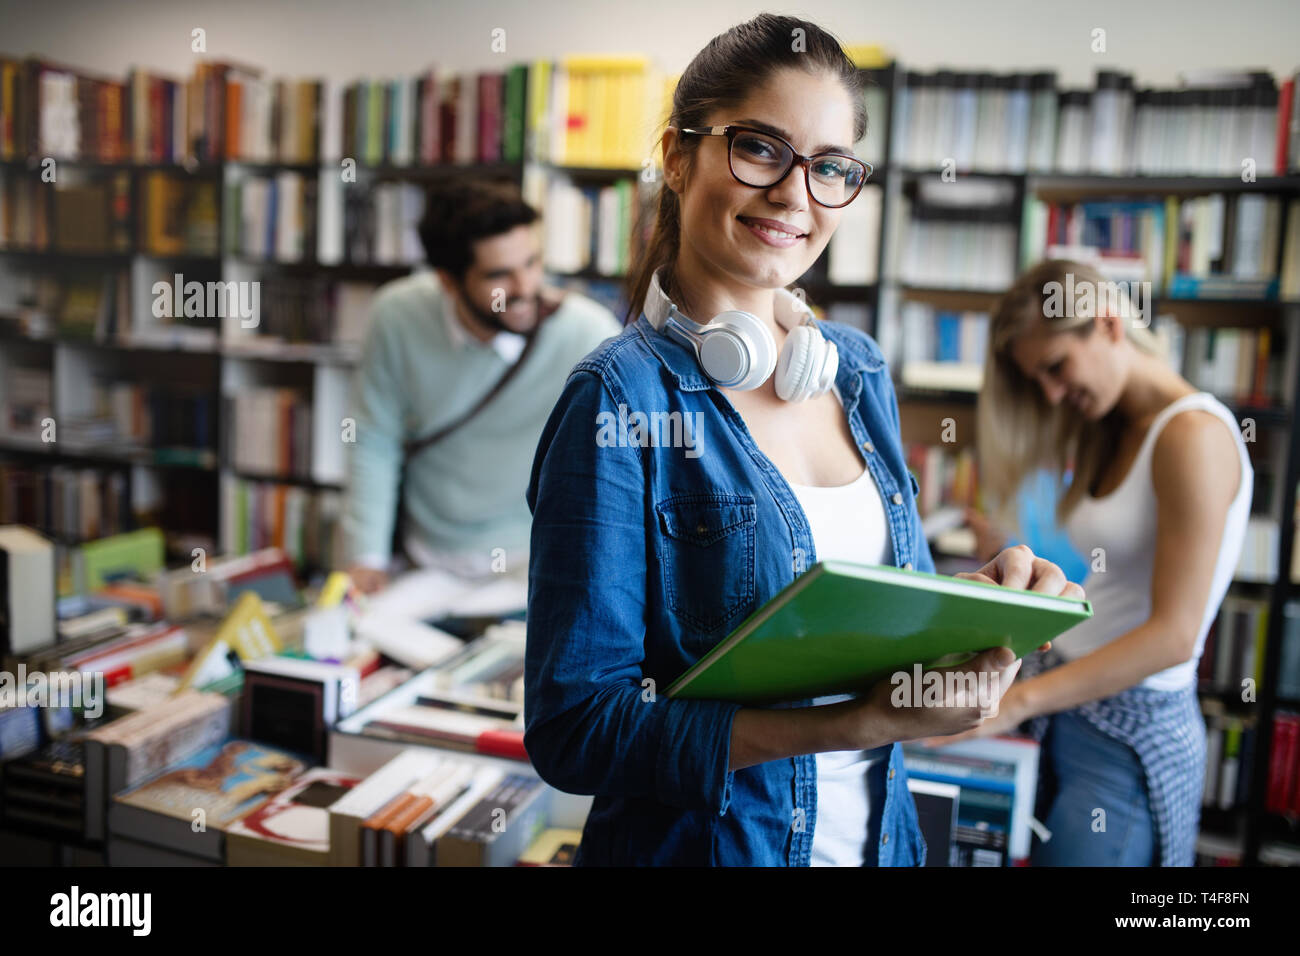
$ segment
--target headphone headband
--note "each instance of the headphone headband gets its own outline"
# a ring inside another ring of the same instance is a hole
[[[838,366],[837,347],[823,337],[806,302],[786,289],[776,289],[774,316],[788,334],[778,357],[772,330],[760,318],[742,310],[726,310],[704,325],[683,314],[662,290],[657,269],[651,280],[643,310],[652,327],[692,350],[706,375],[715,385],[742,390],[757,388],[776,372],[776,392],[781,399],[796,402],[821,395],[832,387]]]

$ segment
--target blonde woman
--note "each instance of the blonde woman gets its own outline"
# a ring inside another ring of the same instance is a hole
[[[1054,797],[1044,823],[1052,837],[1034,850],[1034,863],[1053,865],[1192,865],[1205,758],[1204,725],[1196,697],[1196,670],[1206,637],[1238,562],[1251,503],[1254,475],[1237,422],[1221,401],[1193,387],[1169,366],[1124,291],[1085,264],[1056,260],[1042,263],[1020,277],[995,309],[978,420],[981,478],[992,502],[1007,504],[1025,476],[1043,465],[1073,477],[1061,496],[1057,514],[1091,571],[1083,583],[1095,615],[1056,640],[1040,675],[1019,679],[1003,697],[999,714],[969,733],[980,736],[1005,732],[1031,717],[1051,714],[1043,762],[1054,781]]]

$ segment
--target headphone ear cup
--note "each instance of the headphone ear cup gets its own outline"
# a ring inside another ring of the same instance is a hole
[[[835,383],[839,364],[837,347],[833,342],[825,341],[826,352],[822,372],[817,387],[816,394],[820,395],[830,390]]]
[[[710,330],[705,332],[700,351],[701,364],[708,376],[721,386],[742,390],[751,390],[760,386],[771,376],[777,361],[775,342],[770,330],[761,320],[749,313],[738,310],[729,310],[718,315],[709,324]],[[733,381],[747,362],[747,370]]]
[[[814,330],[804,325],[799,325],[789,331],[782,349],[777,371],[776,390],[778,397],[786,401],[799,402],[807,397],[808,383],[821,369],[814,367],[818,359],[813,338]]]

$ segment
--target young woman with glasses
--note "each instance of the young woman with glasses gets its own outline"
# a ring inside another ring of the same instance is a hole
[[[863,693],[762,708],[717,701],[668,699],[663,690],[746,617],[817,560],[840,559],[933,572],[900,439],[897,401],[880,351],[866,333],[814,318],[786,288],[816,261],[871,171],[851,148],[864,137],[867,122],[858,72],[834,38],[806,20],[763,14],[714,38],[684,70],[661,141],[664,173],[654,234],[629,283],[635,321],[575,366],[539,442],[527,496],[533,515],[529,578],[525,745],[540,775],[562,791],[595,795],[577,858],[579,864],[918,865],[925,855],[898,741],[969,730],[982,720],[979,706],[891,708],[887,681]],[[970,579],[1054,594],[1082,594],[1056,567],[1017,547],[1003,552]],[[963,668],[1008,682],[1019,666],[1008,649],[988,650]],[[690,423],[677,432],[654,423]]]

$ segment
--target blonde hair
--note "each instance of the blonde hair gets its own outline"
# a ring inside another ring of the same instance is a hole
[[[1063,403],[1053,407],[1035,382],[1024,375],[1010,353],[1016,339],[1033,332],[1091,334],[1095,316],[1106,313],[1124,319],[1139,314],[1127,295],[1092,266],[1061,259],[1043,261],[1022,274],[996,304],[990,322],[983,385],[977,404],[978,462],[982,494],[997,524],[1015,527],[1014,498],[1025,478],[1040,467],[1051,470],[1062,487],[1067,473],[1073,471],[1071,483],[1058,497],[1056,520],[1062,524],[1096,481],[1116,447],[1124,423],[1115,409],[1094,423]],[[1122,322],[1128,340],[1142,352],[1158,356],[1163,353],[1159,341],[1144,325]]]

